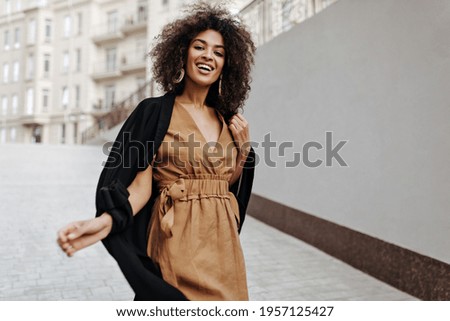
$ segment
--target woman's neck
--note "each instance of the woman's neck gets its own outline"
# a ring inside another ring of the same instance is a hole
[[[209,87],[204,87],[196,86],[187,81],[185,84],[185,87],[182,94],[178,96],[178,102],[187,105],[191,105],[195,108],[201,109],[206,108],[206,98],[208,93]]]

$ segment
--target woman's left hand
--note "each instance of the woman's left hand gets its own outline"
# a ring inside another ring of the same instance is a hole
[[[91,245],[105,238],[110,233],[112,226],[112,218],[108,213],[103,213],[101,216],[86,220],[73,222],[60,229],[58,232],[57,242],[61,248],[69,257],[73,256],[75,252]]]
[[[251,147],[250,142],[249,128],[247,120],[243,116],[242,114],[237,113],[231,117],[230,121],[228,126],[232,133],[235,143],[238,148],[240,155],[245,158],[247,157]]]

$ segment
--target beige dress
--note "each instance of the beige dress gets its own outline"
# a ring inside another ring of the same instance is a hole
[[[164,280],[176,287],[190,300],[248,300],[245,264],[238,233],[239,215],[237,200],[229,190],[229,180],[235,168],[237,151],[234,145],[232,136],[222,116],[217,113],[223,127],[217,143],[208,145],[195,122],[184,106],[175,101],[172,117],[168,131],[156,155],[153,172],[153,178],[157,183],[160,195],[156,200],[149,230],[148,254],[160,268]]]

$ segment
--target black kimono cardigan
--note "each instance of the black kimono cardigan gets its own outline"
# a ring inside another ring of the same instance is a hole
[[[160,97],[148,98],[139,103],[123,125],[111,149],[106,163],[101,173],[97,187],[96,196],[96,217],[107,211],[113,218],[113,225],[111,233],[102,241],[109,253],[113,256],[136,295],[135,300],[186,300],[185,296],[178,290],[163,280],[159,271],[146,253],[147,245],[147,231],[153,205],[158,193],[153,192],[149,201],[134,217],[128,199],[129,194],[126,187],[130,185],[139,171],[145,170],[151,162],[168,130],[176,94],[168,93]],[[254,150],[252,148],[240,178],[230,189],[238,200],[240,216],[240,230],[245,219],[245,215],[251,192],[254,174],[255,158]],[[154,183],[151,191],[158,191]]]

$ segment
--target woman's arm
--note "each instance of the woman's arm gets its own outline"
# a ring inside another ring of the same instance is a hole
[[[231,131],[236,145],[238,149],[238,153],[237,162],[236,168],[231,177],[229,183],[231,185],[235,183],[239,178],[242,173],[243,167],[250,151],[250,147],[249,128],[248,123],[244,117],[240,114],[236,114],[230,119],[230,123],[229,128]]]
[[[139,172],[136,177],[128,188],[128,191],[130,195],[128,199],[130,203],[134,216],[146,205],[150,198],[152,193],[152,166],[148,166],[146,170]]]
[[[93,244],[105,238],[110,233],[112,226],[112,217],[106,212],[95,218],[87,220],[73,222],[67,225],[58,231],[58,236],[57,241],[62,250],[69,256],[72,256],[75,252]],[[148,166],[146,170],[139,172],[128,188],[129,195],[128,199],[134,215],[136,215],[145,205],[150,199],[152,191],[152,166]]]
[[[229,183],[230,187],[232,185],[238,180],[242,173],[243,167],[246,161],[247,157],[247,156],[239,152],[237,159],[237,162],[235,171],[234,171],[230,180]]]

